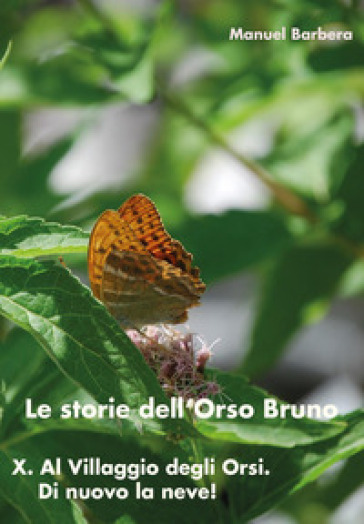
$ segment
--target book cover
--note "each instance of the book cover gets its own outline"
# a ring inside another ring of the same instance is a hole
[[[0,17],[0,521],[5,523],[68,523],[161,524],[208,523],[301,524],[363,522],[364,374],[364,196],[364,85],[363,4],[354,0],[327,2],[320,0],[242,2],[238,0],[132,0],[1,0]]]

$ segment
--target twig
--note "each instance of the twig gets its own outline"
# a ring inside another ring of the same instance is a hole
[[[12,40],[9,40],[7,47],[3,56],[0,60],[0,70],[4,67],[7,60],[10,54],[12,47]]]
[[[279,203],[288,211],[293,214],[301,216],[308,220],[312,224],[319,220],[308,207],[304,201],[294,193],[279,183],[273,180],[267,171],[260,165],[251,159],[234,149],[222,135],[206,124],[206,122],[195,114],[190,108],[179,99],[175,97],[161,88],[158,89],[164,101],[171,107],[184,116],[197,127],[204,131],[211,141],[218,145],[232,156],[241,164],[246,167],[256,175],[272,192]]]

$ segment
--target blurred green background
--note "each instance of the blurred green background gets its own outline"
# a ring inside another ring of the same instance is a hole
[[[188,326],[211,343],[220,338],[214,349],[213,365],[245,373],[284,400],[336,404],[343,413],[362,406],[364,377],[364,175],[363,170],[364,106],[364,82],[363,7],[360,1],[299,0],[293,3],[288,1],[190,0],[171,2],[105,0],[93,3],[89,0],[72,1],[2,0],[0,7],[0,54],[4,57],[0,74],[0,213],[6,215],[25,214],[89,229],[104,208],[115,209],[133,193],[143,192],[155,201],[168,230],[193,253],[208,287],[202,307],[191,312]],[[295,496],[275,513],[258,521],[267,523],[363,522],[363,456],[359,454]],[[353,30],[355,40],[346,42],[304,41],[229,42],[230,26],[278,31],[282,26],[313,30],[319,27]],[[66,257],[66,263],[86,282],[85,257]]]

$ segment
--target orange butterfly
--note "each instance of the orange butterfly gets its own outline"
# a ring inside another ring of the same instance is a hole
[[[102,301],[113,316],[118,319],[123,327],[140,327],[147,324],[184,322],[187,318],[187,309],[199,304],[199,299],[205,289],[205,284],[200,280],[199,269],[192,266],[192,255],[185,250],[181,243],[171,238],[164,228],[159,214],[153,202],[144,195],[138,194],[128,199],[117,211],[107,210],[101,215],[94,227],[90,237],[88,253],[88,270],[92,290],[95,296]]]

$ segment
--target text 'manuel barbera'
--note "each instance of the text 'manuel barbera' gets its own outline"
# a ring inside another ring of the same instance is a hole
[[[353,40],[354,36],[352,31],[344,27],[338,27],[331,25],[328,27],[318,27],[314,30],[310,31],[295,27],[288,27],[284,26],[277,30],[264,30],[246,29],[242,27],[230,27],[229,40],[253,41],[268,40],[275,40],[308,41],[326,41],[330,42],[334,41],[346,41]]]

